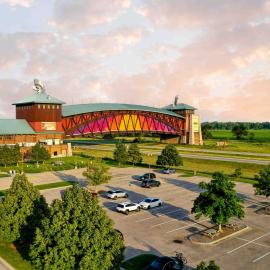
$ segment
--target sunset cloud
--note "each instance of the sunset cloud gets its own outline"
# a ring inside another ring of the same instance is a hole
[[[36,28],[19,32],[0,29],[0,117],[13,116],[13,109],[9,106],[14,100],[31,94],[32,79],[38,77],[45,82],[49,93],[69,103],[114,102],[136,103],[161,107],[171,103],[175,95],[180,94],[180,101],[190,104],[198,108],[203,120],[221,120],[266,121],[270,119],[269,103],[270,99],[270,14],[269,1],[242,0],[238,1],[226,0],[216,1],[144,0],[140,1],[122,0],[104,1],[64,0],[48,2],[42,7],[38,1],[19,1],[29,3],[26,14],[12,7],[11,3],[20,3],[15,1],[4,1],[10,3],[10,11],[16,13],[20,19],[14,18],[14,25],[24,20],[32,21]],[[47,12],[40,21],[30,15],[45,8]],[[257,108],[256,114],[246,110],[247,106]],[[9,23],[8,18],[3,18],[3,23]]]

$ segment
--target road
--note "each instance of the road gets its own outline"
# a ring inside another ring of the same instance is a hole
[[[176,148],[180,151],[194,152],[207,153],[225,154],[240,155],[251,156],[266,157],[270,157],[270,148],[269,151],[269,155],[268,153],[264,153],[246,152],[233,151],[217,150],[204,149],[192,148],[178,147]],[[143,146],[143,148],[154,148],[150,146],[149,146]],[[158,146],[156,147],[155,145],[155,148],[159,149],[163,149],[163,148]]]
[[[197,159],[210,160],[222,161],[229,162],[246,163],[255,164],[266,165],[270,164],[270,160],[262,160],[247,158],[226,157],[220,156],[205,155],[195,154],[191,154],[181,153],[181,156],[187,158]],[[85,146],[80,146],[80,148],[92,150],[105,151],[111,151],[115,148],[111,147],[103,147],[84,145]],[[162,152],[159,150],[146,150],[142,149],[141,152],[145,154],[154,154],[158,155]]]

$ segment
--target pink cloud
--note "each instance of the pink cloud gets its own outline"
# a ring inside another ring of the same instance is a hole
[[[0,0],[0,4],[7,4],[13,7],[16,6],[29,7],[33,4],[34,0]]]
[[[96,1],[78,0],[56,0],[54,8],[54,15],[49,24],[61,30],[72,31],[81,31],[88,28],[92,26],[110,22],[131,6],[131,0],[109,0],[111,1],[103,0]]]

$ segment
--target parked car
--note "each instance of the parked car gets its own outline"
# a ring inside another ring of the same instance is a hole
[[[157,198],[147,198],[145,199],[141,202],[139,203],[141,207],[141,208],[145,209],[149,209],[155,207],[161,206],[163,203],[163,201],[161,199]]]
[[[146,266],[143,270],[182,270],[184,266],[184,263],[186,263],[186,259],[184,257],[183,259],[179,259],[176,257],[170,257],[164,256],[166,257],[160,257],[154,260],[150,265]]]
[[[113,199],[122,198],[128,198],[128,194],[126,192],[119,190],[109,190],[106,194],[107,198]]]
[[[155,187],[159,187],[161,183],[160,182],[160,181],[153,179],[146,179],[142,181],[141,186],[147,188]]]
[[[156,179],[156,175],[153,173],[146,173],[138,178],[140,179],[138,180],[142,181],[146,179]]]
[[[117,205],[116,210],[119,212],[125,213],[127,216],[130,212],[134,211],[138,211],[136,212],[140,211],[140,205],[136,203],[128,202],[122,202]]]
[[[166,168],[162,170],[162,173],[165,174],[173,174],[177,171],[174,169],[170,168]]]

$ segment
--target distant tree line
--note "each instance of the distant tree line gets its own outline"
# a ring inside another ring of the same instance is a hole
[[[236,126],[242,125],[247,129],[253,129],[257,130],[262,129],[270,129],[270,122],[219,122],[215,121],[213,122],[206,122],[202,123],[202,127],[203,129],[206,125],[208,128],[208,129],[217,130],[231,130]]]

